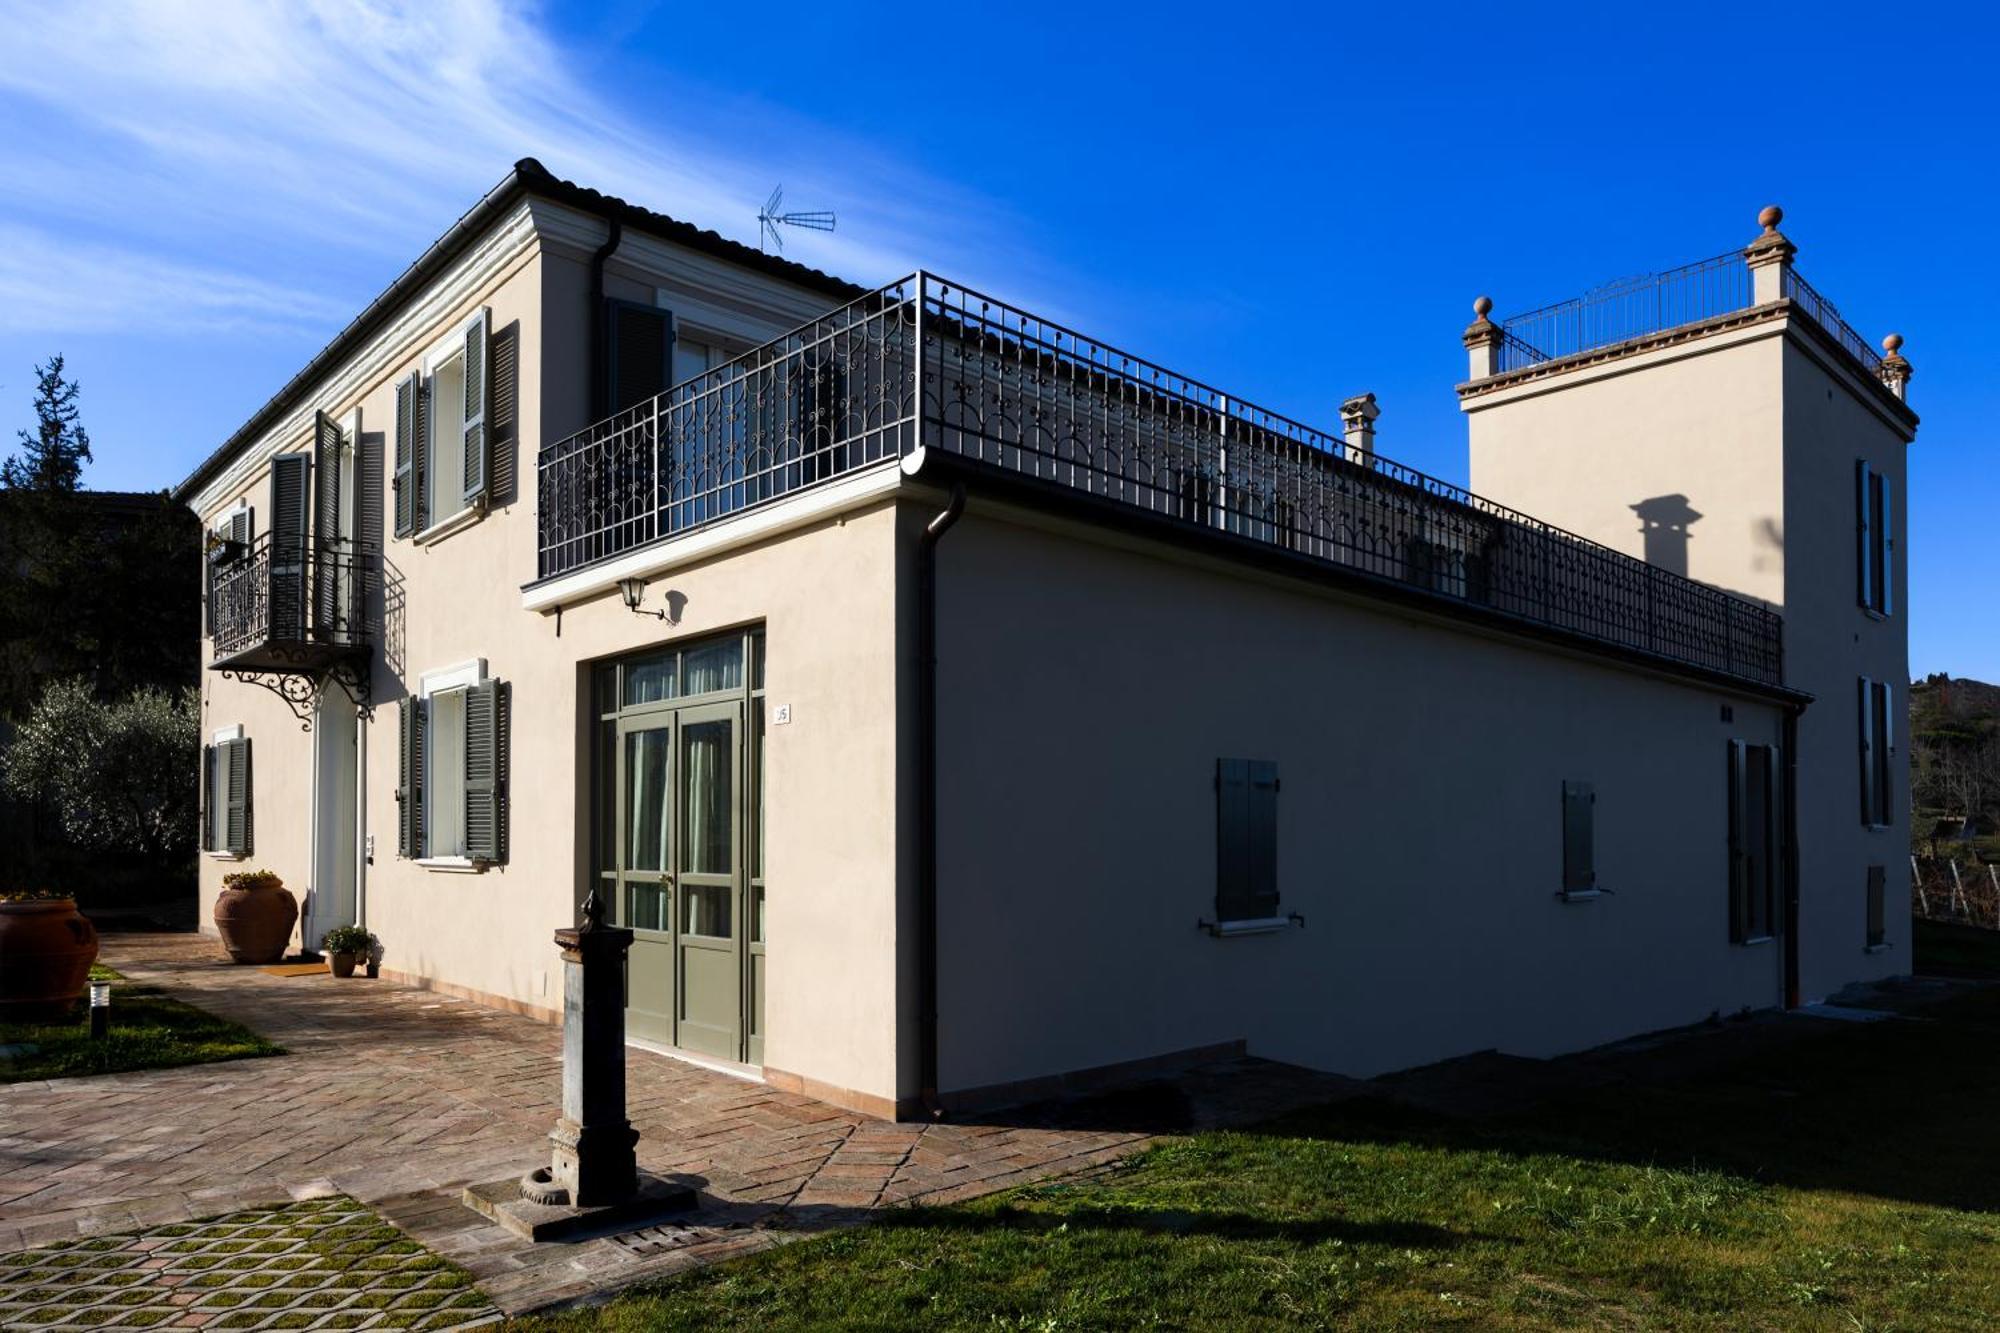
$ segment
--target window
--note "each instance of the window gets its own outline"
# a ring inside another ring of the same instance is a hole
[[[1216,904],[1217,925],[1277,922],[1279,897],[1276,884],[1276,797],[1280,787],[1275,764],[1264,761],[1218,759],[1216,776],[1218,869]]]
[[[1774,936],[1781,848],[1777,748],[1731,740],[1728,751],[1730,904],[1732,942],[1753,943]]]
[[[396,397],[393,531],[396,537],[416,537],[435,531],[463,515],[480,513],[488,498],[491,468],[490,410],[491,358],[490,312],[484,307],[426,357],[424,370],[412,373],[397,384]]]
[[[1886,868],[1880,865],[1872,865],[1867,868],[1865,900],[1865,947],[1872,950],[1886,947],[1885,912]]]
[[[678,375],[672,313],[655,305],[612,299],[605,304],[605,398],[602,415],[611,416],[662,393]]]
[[[1894,543],[1892,527],[1893,513],[1890,481],[1864,461],[1858,461],[1856,470],[1858,602],[1863,608],[1876,615],[1887,616],[1892,612],[1893,559]]]
[[[1859,751],[1862,824],[1871,827],[1888,827],[1894,822],[1893,763],[1894,758],[1892,692],[1888,682],[1870,680],[1864,677],[1859,681]]]
[[[1563,864],[1562,897],[1571,900],[1587,899],[1599,895],[1594,858],[1594,790],[1590,782],[1566,781],[1562,785],[1562,842]]]
[[[506,786],[510,692],[504,684],[487,678],[482,660],[424,677],[420,695],[401,701],[400,722],[398,852],[403,857],[448,865],[482,866],[506,861]]]
[[[247,856],[252,850],[252,831],[250,742],[238,727],[217,734],[213,743],[204,747],[202,761],[201,849],[222,856]]]

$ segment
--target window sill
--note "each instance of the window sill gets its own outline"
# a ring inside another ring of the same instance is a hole
[[[1595,887],[1585,890],[1577,891],[1559,890],[1555,895],[1559,900],[1565,903],[1586,903],[1593,902],[1606,895],[1607,891]]]
[[[242,853],[223,851],[207,851],[202,854],[211,860],[222,861],[243,861],[248,859],[248,853]]]
[[[1895,946],[1886,941],[1881,943],[1872,945],[1865,945],[1863,951],[1865,955],[1875,955],[1889,951]]]
[[[482,505],[475,504],[467,507],[419,532],[411,539],[416,546],[427,546],[433,544],[475,523],[485,516],[485,511]]]
[[[1224,938],[1281,932],[1296,927],[1303,928],[1305,921],[1302,915],[1293,913],[1284,917],[1262,918],[1216,922],[1204,920],[1198,921],[1198,927],[1216,938]]]
[[[1773,944],[1777,938],[1773,935],[1764,935],[1735,942],[1742,947],[1758,947]]]
[[[415,864],[429,871],[440,873],[473,874],[485,873],[491,863],[483,861],[477,861],[462,857],[428,857],[416,859]]]

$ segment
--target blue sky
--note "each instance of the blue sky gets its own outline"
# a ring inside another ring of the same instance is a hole
[[[1990,96],[1995,10],[1944,6],[1620,7],[1152,5],[1119,11],[1047,6],[528,5],[472,0],[411,4],[94,3],[0,6],[0,426],[27,425],[34,363],[59,350],[81,383],[100,489],[174,484],[523,154],[571,177],[750,241],[757,204],[780,181],[794,206],[837,210],[837,234],[794,237],[789,254],[867,283],[930,267],[1306,421],[1332,425],[1343,396],[1374,390],[1384,454],[1463,481],[1466,433],[1451,389],[1466,364],[1457,338],[1480,291],[1507,314],[1747,243],[1762,204],[1782,202],[1801,271],[1869,338],[1902,331],[1924,427],[1910,457],[1912,671],[2000,678],[2000,496],[1991,423],[2000,417],[1992,309],[2000,300],[2000,120]]]

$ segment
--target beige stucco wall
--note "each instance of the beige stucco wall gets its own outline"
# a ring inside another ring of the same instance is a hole
[[[1780,951],[1728,944],[1725,740],[1778,741],[1782,721],[1775,706],[1606,663],[1409,618],[1318,591],[1006,520],[976,508],[942,542],[940,572],[942,1085],[960,1090],[1245,1038],[1252,1053],[1363,1075],[1489,1047],[1538,1056],[1780,1001]],[[1305,915],[1305,929],[1219,940],[1195,928],[1215,908],[1215,761],[1224,756],[1277,762],[1281,910]],[[1561,902],[1560,788],[1566,778],[1595,783],[1599,880],[1612,894],[1587,905]]]
[[[1672,546],[1648,552],[1629,504],[1654,496],[1681,493],[1702,517],[1688,526],[1684,571],[1705,582],[1769,602],[1784,613],[1786,684],[1816,696],[1801,718],[1798,745],[1801,998],[1810,1002],[1853,982],[1909,972],[1907,746],[1899,735],[1894,827],[1868,831],[1859,823],[1859,676],[1892,681],[1899,732],[1907,702],[1907,543],[1903,518],[1907,425],[1893,419],[1876,386],[1862,381],[1811,327],[1795,327],[1781,312],[1669,347],[1477,392],[1466,398],[1474,490],[1609,545],[1658,561]],[[1854,466],[1861,457],[1893,480],[1897,507],[1896,614],[1872,620],[1856,603]],[[1869,864],[1885,865],[1889,947],[1865,953],[1865,882]]]
[[[523,610],[521,586],[535,578],[535,455],[541,443],[586,424],[588,343],[590,220],[557,217],[575,236],[536,239],[460,300],[405,329],[363,382],[316,405],[340,419],[359,405],[364,435],[381,432],[384,455],[393,453],[394,383],[481,303],[491,308],[493,329],[518,328],[520,365],[515,488],[481,519],[426,546],[384,533],[385,645],[374,657],[374,718],[366,723],[365,826],[375,845],[363,882],[366,922],[385,943],[384,968],[536,1011],[560,1008],[560,974],[550,932],[571,920],[589,867],[587,669],[592,660],[759,622],[767,629],[767,699],[792,706],[792,723],[770,729],[767,745],[767,1065],[885,1102],[898,1092],[898,824],[897,515],[892,504],[825,518],[789,535],[656,572],[647,603],[660,607],[671,590],[682,609],[678,624],[632,615],[608,589],[546,615]],[[512,688],[509,860],[480,874],[438,871],[397,858],[398,703],[426,674],[476,658]],[[204,733],[240,721],[253,738],[256,847],[246,863],[275,869],[302,895],[308,886],[312,740],[282,703],[262,689],[204,673]],[[714,263],[696,255],[678,270],[659,246],[636,241],[613,267],[613,295],[657,299],[741,336],[772,336],[797,322],[808,295],[777,289],[760,309],[754,283],[706,304],[692,292]],[[245,494],[267,524],[267,483],[262,469],[204,494],[197,508],[210,520]],[[229,861],[204,858],[199,887],[205,924]],[[392,466],[384,464],[379,512],[389,516]]]

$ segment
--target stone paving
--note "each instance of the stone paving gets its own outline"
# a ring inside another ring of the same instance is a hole
[[[913,1201],[944,1203],[1110,1162],[1160,1134],[1265,1118],[1351,1089],[1347,1081],[1247,1058],[1209,1066],[1134,1091],[961,1122],[923,1125],[884,1122],[664,1056],[629,1051],[629,1107],[644,1168],[703,1177],[703,1207],[670,1225],[622,1237],[534,1246],[462,1207],[458,1190],[545,1164],[559,1095],[560,1033],[554,1026],[387,981],[281,978],[224,963],[215,940],[191,935],[105,936],[104,961],[130,976],[251,1027],[288,1048],[283,1058],[0,1086],[0,1253],[150,1228],[337,1193],[359,1200],[471,1274],[498,1309],[512,1313],[601,1295],[619,1287],[864,1220],[871,1209]]]
[[[111,1236],[76,1239],[54,1246],[0,1255],[0,1328],[185,1329],[457,1329],[497,1321],[501,1314],[476,1290],[465,1273],[431,1255],[350,1199],[335,1197]]]

